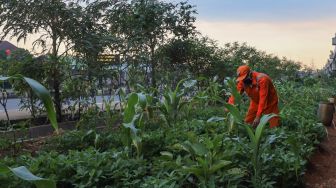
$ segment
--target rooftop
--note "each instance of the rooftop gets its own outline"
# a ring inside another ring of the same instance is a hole
[[[12,51],[17,49],[17,47],[9,42],[7,41],[0,41],[0,51],[9,49],[10,50]]]

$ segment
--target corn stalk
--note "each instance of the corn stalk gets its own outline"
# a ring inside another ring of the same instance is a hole
[[[38,97],[43,103],[45,108],[47,112],[48,119],[49,119],[52,126],[58,135],[59,132],[55,109],[53,103],[51,96],[49,92],[45,87],[35,80],[21,75],[13,75],[15,76],[5,77],[0,77],[0,81],[13,80],[21,80],[25,82],[29,85],[32,90]]]

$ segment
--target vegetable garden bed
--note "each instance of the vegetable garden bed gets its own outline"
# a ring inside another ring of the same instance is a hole
[[[304,176],[307,169],[308,160],[321,140],[325,137],[325,128],[317,122],[316,117],[317,104],[320,99],[330,95],[332,89],[319,83],[307,86],[300,83],[276,83],[280,98],[282,126],[274,129],[261,130],[260,145],[256,145],[253,139],[243,127],[237,123],[232,124],[233,112],[224,115],[223,105],[204,98],[204,93],[194,96],[188,101],[177,101],[176,105],[186,104],[173,113],[167,107],[173,107],[173,103],[169,103],[168,99],[178,96],[182,97],[187,90],[176,89],[165,94],[167,97],[158,104],[158,108],[153,108],[150,94],[130,94],[124,113],[123,125],[117,129],[108,128],[101,132],[95,131],[94,126],[97,121],[96,115],[84,116],[84,126],[79,130],[70,131],[60,135],[48,138],[35,155],[22,155],[15,158],[5,158],[0,161],[10,167],[23,165],[36,175],[54,180],[58,187],[252,187],[299,187],[305,185]],[[30,187],[31,183],[18,180],[12,175],[0,175],[0,181],[7,187]],[[246,106],[246,101],[241,102]]]

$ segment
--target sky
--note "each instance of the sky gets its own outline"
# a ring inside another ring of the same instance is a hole
[[[293,60],[301,62],[306,65],[316,68],[322,68],[325,64],[330,54],[330,50],[334,50],[331,41],[336,32],[336,0],[189,0],[191,4],[195,5],[198,12],[196,24],[201,33],[208,36],[213,39],[217,40],[220,45],[230,42],[238,41],[239,42],[245,42],[249,45],[280,57],[286,57]]]
[[[335,50],[331,43],[331,39],[335,36],[336,30],[336,0],[189,0],[189,3],[196,6],[197,14],[196,28],[203,34],[217,41],[220,47],[226,43],[238,41],[239,42],[245,42],[249,45],[272,54],[294,60],[316,68],[322,68],[326,62],[330,54],[330,50]],[[28,42],[26,44],[18,43],[14,40],[9,40],[15,44],[30,50],[32,45]],[[163,1],[178,2],[178,0],[165,0]]]

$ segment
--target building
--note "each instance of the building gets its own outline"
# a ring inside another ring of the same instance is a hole
[[[335,46],[335,49],[332,51],[331,52],[328,60],[327,61],[326,65],[324,66],[323,71],[327,76],[335,76],[336,74],[336,34],[334,38],[332,38],[332,45]]]
[[[14,51],[18,48],[16,46],[7,41],[0,41],[0,51],[5,51],[7,50]]]
[[[0,41],[0,59],[2,58],[6,58],[6,56],[10,55],[11,52],[16,50],[17,48],[16,46],[7,41]],[[0,89],[7,89],[10,96],[13,95],[13,90],[12,92],[11,87],[8,81],[4,81],[6,82],[2,82],[0,86]]]

